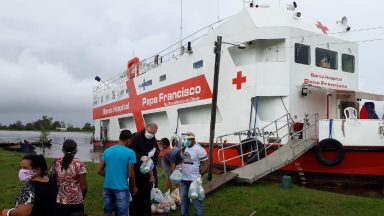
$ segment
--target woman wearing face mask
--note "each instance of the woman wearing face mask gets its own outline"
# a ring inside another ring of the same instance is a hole
[[[74,159],[74,157],[77,152],[77,145],[75,141],[71,139],[66,139],[63,144],[62,150],[64,154],[64,157],[57,159],[54,164],[53,168],[53,172],[57,182],[58,186],[58,192],[56,200],[57,204],[57,216],[69,216],[76,212],[84,213],[84,206],[83,202],[87,192],[87,182],[86,175],[87,171],[84,163],[78,160]]]
[[[52,187],[47,176],[47,166],[45,158],[41,155],[28,155],[24,156],[20,163],[19,180],[24,183],[24,185],[16,197],[15,207],[10,209],[4,209],[2,212],[2,216],[16,216],[20,215],[27,216],[51,216],[55,214],[55,195],[54,190]]]

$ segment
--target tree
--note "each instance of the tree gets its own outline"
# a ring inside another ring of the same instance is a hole
[[[9,128],[13,130],[23,130],[24,128],[24,126],[20,120],[19,120],[14,123],[9,125]]]
[[[59,121],[55,121],[52,125],[52,129],[51,127],[52,130],[56,130],[56,129],[61,127],[61,123]]]
[[[82,129],[82,130],[87,131],[92,131],[92,125],[88,122],[86,123],[85,123]]]
[[[34,124],[35,129],[44,130],[50,130],[52,128],[52,124],[53,118],[51,117],[45,116],[44,115],[41,119],[37,120]]]
[[[27,123],[24,128],[26,130],[35,130],[34,123]]]
[[[7,126],[6,125],[2,125],[0,122],[0,130],[3,129],[7,129]]]

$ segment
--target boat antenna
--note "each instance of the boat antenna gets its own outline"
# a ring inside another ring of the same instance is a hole
[[[217,19],[219,22],[220,18],[220,0],[217,0]]]
[[[181,0],[180,9],[180,47],[182,50],[182,41],[183,33],[182,35],[183,27],[183,0]]]

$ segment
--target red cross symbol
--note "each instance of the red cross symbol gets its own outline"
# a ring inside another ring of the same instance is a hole
[[[245,83],[246,83],[246,76],[242,76],[242,71],[238,71],[237,73],[237,77],[232,79],[232,84],[236,85],[236,89],[238,90],[242,88],[242,84]]]
[[[320,21],[317,21],[316,26],[318,28],[325,34],[327,34],[327,31],[329,31],[328,27],[323,25]]]
[[[136,126],[137,131],[143,130],[145,127],[144,119],[142,114],[140,104],[141,106],[141,100],[137,95],[136,89],[134,84],[133,79],[129,79],[126,83],[127,87],[129,90],[129,98],[133,99],[132,100],[131,106],[132,106],[133,111],[132,111]]]

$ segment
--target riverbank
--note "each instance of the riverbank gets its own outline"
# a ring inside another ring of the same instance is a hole
[[[350,216],[371,215],[381,215],[384,210],[384,200],[377,198],[371,198],[346,195],[316,190],[295,186],[289,190],[281,189],[278,184],[270,183],[258,183],[253,185],[237,186],[230,184],[223,187],[206,198],[205,203],[205,215],[210,216],[223,215],[240,216],[249,215],[255,211],[257,216],[264,215],[333,215],[337,216],[342,214]],[[2,180],[0,190],[0,209],[13,206],[15,196],[21,186],[17,178],[19,164],[22,154],[0,150],[0,167]],[[102,216],[103,209],[102,200],[103,178],[97,175],[97,164],[93,163],[87,163],[88,174],[87,174],[89,190],[85,203],[85,207],[89,216]],[[161,191],[164,191],[165,180],[161,170],[159,170],[160,176],[159,183]],[[180,215],[179,209],[171,215]],[[50,163],[53,159],[48,159]]]

